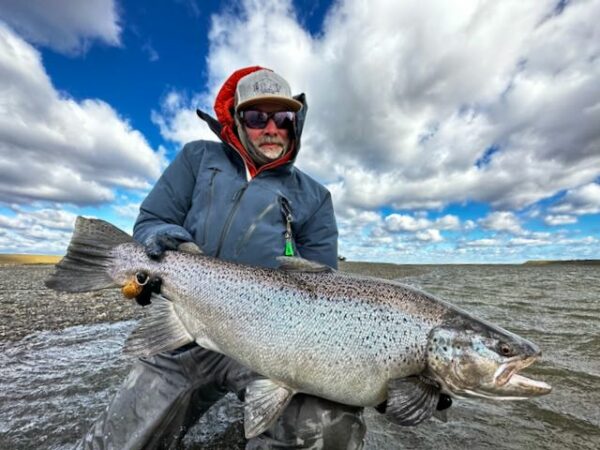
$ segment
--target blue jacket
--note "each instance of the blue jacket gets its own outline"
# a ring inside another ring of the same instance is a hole
[[[325,187],[295,167],[293,163],[300,145],[300,137],[306,111],[304,96],[297,97],[305,106],[298,114],[294,136],[295,142],[293,159],[273,168],[259,172],[247,182],[246,169],[239,149],[227,142],[195,141],[187,144],[165,171],[142,204],[134,229],[134,238],[141,243],[157,234],[165,234],[183,241],[193,241],[208,255],[245,264],[269,267],[277,267],[276,257],[284,255],[287,224],[290,220],[295,255],[337,268],[337,228],[330,194]],[[198,113],[221,138],[222,124],[199,110]]]

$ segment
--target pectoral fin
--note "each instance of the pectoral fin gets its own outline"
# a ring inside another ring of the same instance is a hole
[[[440,392],[439,386],[425,380],[422,377],[417,376],[391,380],[388,384],[388,396],[386,414],[391,421],[399,425],[408,426],[416,425],[431,417],[436,409]]]
[[[139,325],[130,335],[125,344],[124,353],[139,356],[148,356],[156,354],[160,352],[174,350],[184,345],[194,341],[194,337],[189,333],[175,312],[171,301],[159,294],[153,293],[151,297],[151,304],[148,308],[148,315],[142,319]]]
[[[268,379],[261,379],[251,382],[246,388],[245,399],[244,420],[245,436],[248,440],[266,431],[288,405],[292,397],[296,392],[291,389],[280,385]]]
[[[437,418],[439,420],[444,423],[447,423],[448,419],[447,410],[441,410],[443,411],[437,410],[436,409],[433,413],[433,417]]]

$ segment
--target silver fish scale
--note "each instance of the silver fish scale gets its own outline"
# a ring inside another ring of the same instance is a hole
[[[137,245],[127,244],[116,250],[118,261],[128,261],[115,271],[132,273],[141,269],[163,278],[163,294],[173,301],[176,312],[190,333],[201,341],[205,337],[223,352],[263,375],[301,391],[349,404],[376,405],[385,399],[388,380],[418,373],[425,369],[427,336],[431,328],[439,324],[448,310],[446,305],[422,293],[396,283],[337,272],[316,273],[296,272],[249,267],[210,258],[168,252],[160,263],[149,261]]]

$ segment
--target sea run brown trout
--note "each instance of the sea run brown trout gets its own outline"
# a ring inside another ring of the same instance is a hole
[[[442,393],[455,397],[478,397],[502,400],[524,399],[549,393],[551,386],[518,374],[542,355],[536,345],[514,334],[474,317],[454,306],[419,290],[391,281],[348,274],[299,258],[281,257],[281,269],[249,267],[206,256],[167,251],[160,261],[151,260],[130,236],[104,221],[79,217],[66,255],[46,283],[48,287],[61,291],[82,292],[120,286],[129,297],[137,295],[149,278],[158,276],[162,281],[161,293],[153,296],[148,315],[128,339],[124,350],[130,354],[149,355],[174,349],[193,341],[206,348],[225,354],[265,377],[248,384],[245,400],[245,431],[248,438],[261,434],[277,418],[294,394],[302,392],[350,405],[375,407],[387,402],[386,414],[393,422],[412,426],[432,416]]]

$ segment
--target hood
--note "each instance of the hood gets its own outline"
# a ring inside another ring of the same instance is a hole
[[[257,167],[237,135],[234,115],[235,93],[238,81],[245,76],[251,73],[265,68],[258,66],[253,66],[240,69],[234,72],[225,82],[218,93],[215,101],[214,108],[217,118],[216,120],[208,114],[197,109],[197,113],[200,118],[206,121],[209,126],[219,137],[223,142],[227,144],[242,158],[252,178],[262,171],[276,168],[284,165],[293,163],[299,151],[301,134],[305,119],[307,108],[304,93],[293,97],[304,105],[296,114],[296,121],[293,133],[293,141],[290,151],[276,160],[262,166]]]

